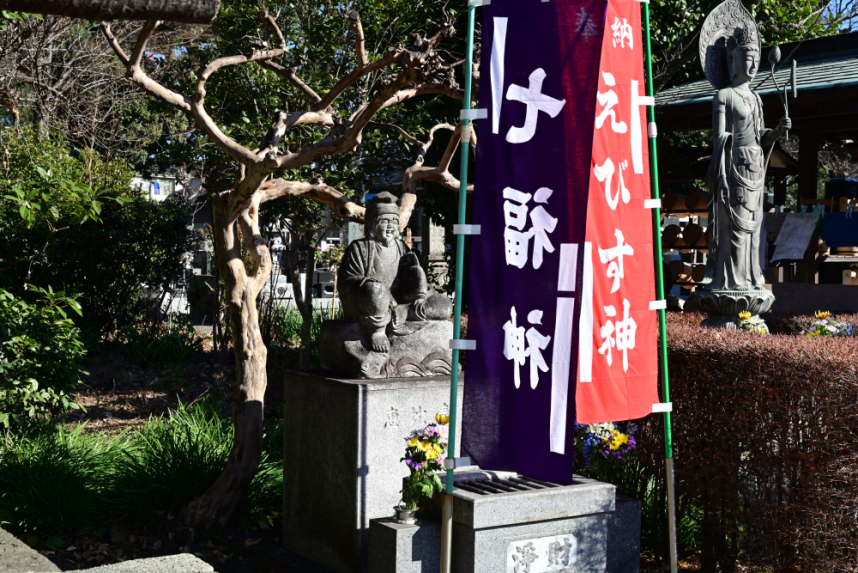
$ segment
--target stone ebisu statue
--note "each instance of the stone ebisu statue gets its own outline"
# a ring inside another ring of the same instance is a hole
[[[337,274],[337,287],[345,320],[324,322],[320,338],[320,361],[323,369],[355,378],[373,378],[441,374],[449,374],[452,360],[449,341],[452,337],[452,302],[447,296],[436,292],[429,284],[416,256],[400,237],[400,212],[396,197],[387,191],[374,196],[366,207],[364,239],[355,240],[348,246]]]
[[[774,300],[772,293],[765,289],[760,260],[761,225],[764,217],[763,200],[765,176],[771,151],[775,143],[791,126],[788,117],[783,117],[775,130],[764,128],[762,100],[750,86],[760,67],[761,50],[759,33],[752,17],[738,0],[726,0],[708,15],[700,34],[700,56],[705,75],[718,91],[713,100],[713,151],[705,181],[710,192],[709,214],[710,236],[705,285],[692,295],[699,307],[711,316],[703,325],[730,325],[741,311],[749,311],[755,317],[770,308]]]
[[[436,293],[428,284],[427,278],[416,256],[400,237],[399,227],[400,219],[397,198],[389,192],[382,192],[373,197],[366,209],[365,230],[366,238],[354,241],[347,248],[337,279],[337,288],[340,294],[345,318],[359,322],[368,338],[374,352],[389,352],[390,344],[387,334],[388,326],[394,335],[407,329],[407,321],[446,320],[450,318],[452,310],[450,298]]]

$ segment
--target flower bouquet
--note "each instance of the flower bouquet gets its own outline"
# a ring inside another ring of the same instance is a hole
[[[618,484],[622,478],[624,467],[629,460],[629,454],[637,447],[634,435],[638,430],[637,425],[632,422],[624,423],[625,432],[615,423],[608,422],[599,424],[582,425],[576,424],[576,432],[575,443],[577,451],[583,459],[585,467],[577,470],[589,477],[610,483]]]
[[[439,414],[435,417],[437,423],[427,425],[423,430],[414,432],[407,440],[405,457],[401,459],[408,466],[410,474],[402,490],[402,505],[396,509],[401,521],[413,523],[413,513],[417,510],[418,502],[423,496],[430,498],[437,492],[441,492],[443,488],[440,479],[436,473],[444,469],[443,464],[447,450],[449,417]],[[410,513],[403,519],[402,513]]]
[[[746,311],[739,312],[739,318],[735,322],[737,330],[753,334],[765,335],[768,333],[765,327],[764,327],[759,323],[752,321],[752,316],[750,312]]]
[[[815,314],[816,320],[809,329],[801,331],[801,334],[807,336],[827,336],[831,337],[840,336],[852,336],[852,325],[844,322],[837,322],[830,312],[817,311]]]

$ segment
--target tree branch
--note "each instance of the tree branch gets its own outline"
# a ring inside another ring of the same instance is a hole
[[[140,58],[145,50],[145,46],[154,28],[154,22],[147,22],[143,29],[151,28],[148,35],[141,32],[136,43],[132,58],[129,58],[119,45],[106,23],[101,23],[100,28],[118,57],[126,67],[126,76],[135,84],[146,92],[167,104],[187,112],[191,112],[191,100],[159,84],[147,76],[140,66]],[[137,64],[133,64],[136,58]]]
[[[356,58],[358,69],[365,68],[369,63],[366,51],[364,34],[359,14],[357,11],[353,10],[346,12],[345,9],[341,9],[341,14],[352,23],[353,30],[355,37],[355,42]]]
[[[413,166],[408,168],[403,174],[403,193],[400,206],[400,232],[405,229],[410,219],[417,197],[417,187],[420,181],[428,181],[440,184],[449,189],[460,192],[461,181],[449,173],[449,166],[461,139],[461,127],[444,123],[434,126],[430,131],[429,138],[426,142],[421,144],[421,149]],[[452,130],[453,132],[438,167],[424,167],[425,156],[434,141],[435,134],[439,129]],[[473,193],[473,185],[467,185],[467,193]],[[471,143],[476,147],[476,139],[472,132]]]
[[[274,179],[264,183],[257,194],[260,198],[260,204],[283,197],[296,198],[301,197],[315,200],[325,204],[332,208],[336,215],[346,220],[363,224],[365,211],[364,207],[358,205],[335,189],[322,183],[313,183],[301,181],[289,181],[282,179]]]
[[[293,69],[287,68],[275,62],[270,61],[258,61],[259,65],[266,69],[276,73],[290,82],[306,95],[313,103],[318,104],[322,98],[309,86],[305,83],[295,74]]]
[[[324,111],[351,85],[357,81],[362,77],[370,73],[398,62],[404,52],[397,49],[392,49],[388,54],[362,68],[355,69],[349,74],[334,85],[331,89],[317,104],[313,109],[315,111]]]
[[[372,127],[381,129],[385,129],[395,131],[401,135],[410,142],[418,145],[422,145],[422,142],[416,138],[406,132],[404,129],[397,125],[389,123],[384,123],[371,121],[367,123],[367,127]]]
[[[112,33],[110,26],[107,22],[102,22],[100,25],[100,29],[110,45],[123,65],[127,67],[129,63],[129,59],[127,55],[124,51],[115,37]]]

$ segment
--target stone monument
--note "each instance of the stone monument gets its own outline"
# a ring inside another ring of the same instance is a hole
[[[365,238],[354,241],[348,246],[337,276],[337,289],[341,299],[344,319],[323,322],[319,340],[320,362],[322,369],[340,376],[367,379],[447,374],[451,372],[452,354],[448,346],[453,334],[451,299],[431,288],[416,256],[399,236],[399,207],[395,196],[384,191],[372,198],[366,209]]]
[[[765,176],[771,151],[775,143],[791,126],[789,118],[784,116],[775,130],[764,128],[762,101],[750,86],[759,69],[761,50],[759,33],[751,15],[738,0],[726,0],[709,14],[700,33],[700,58],[706,77],[718,91],[713,100],[713,151],[705,181],[710,191],[709,218],[711,228],[706,275],[701,287],[689,299],[708,315],[703,326],[732,327],[740,311],[749,311],[753,321],[766,325],[758,315],[770,310],[775,296],[765,288],[760,262],[761,224],[764,216],[763,195]]]

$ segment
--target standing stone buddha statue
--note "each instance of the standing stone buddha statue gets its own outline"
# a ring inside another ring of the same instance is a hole
[[[709,253],[704,284],[692,297],[698,306],[710,315],[709,325],[730,325],[741,311],[748,311],[755,316],[768,310],[774,301],[771,291],[765,290],[760,261],[761,226],[764,217],[763,200],[765,176],[771,151],[775,143],[791,126],[789,118],[783,117],[776,129],[765,129],[762,101],[750,85],[759,70],[761,53],[759,33],[751,16],[738,0],[727,0],[713,10],[705,21],[700,38],[701,61],[707,78],[718,91],[713,100],[713,151],[705,181],[710,192],[709,215],[710,234]]]

